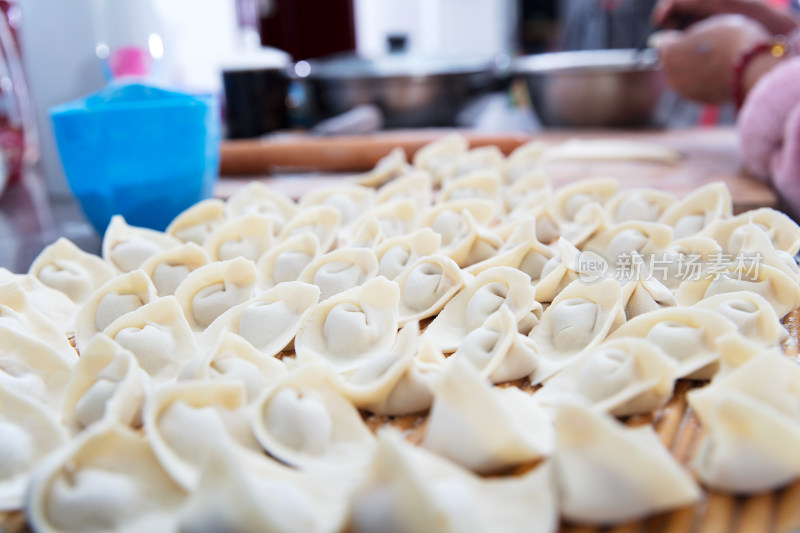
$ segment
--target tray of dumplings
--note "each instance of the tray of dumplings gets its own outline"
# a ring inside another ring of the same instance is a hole
[[[800,408],[800,369],[797,365],[800,227],[788,217],[766,207],[733,216],[728,189],[714,182],[680,198],[651,189],[620,190],[614,179],[594,178],[555,188],[541,168],[549,150],[532,143],[506,157],[491,148],[468,149],[465,139],[449,135],[420,149],[410,162],[398,151],[347,185],[312,190],[295,202],[256,182],[227,200],[208,199],[181,213],[163,233],[130,226],[117,216],[105,232],[101,257],[85,253],[64,239],[47,246],[24,275],[2,270],[0,284],[0,530],[8,532],[247,532],[600,531],[785,531],[800,526]]]

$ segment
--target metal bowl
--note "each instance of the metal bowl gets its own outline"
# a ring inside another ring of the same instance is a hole
[[[353,56],[344,56],[307,62],[303,67],[306,71],[302,75],[319,119],[332,117],[360,105],[370,104],[378,106],[382,111],[385,126],[391,128],[437,126],[454,126],[459,113],[473,96],[491,88],[499,76],[494,60],[475,60],[444,58],[424,58],[400,54],[377,59],[370,59]]]
[[[525,79],[532,105],[543,125],[562,127],[642,127],[659,125],[656,111],[665,86],[665,82],[657,52],[651,49],[622,49],[548,53],[522,57],[515,60],[513,67],[514,74]]]

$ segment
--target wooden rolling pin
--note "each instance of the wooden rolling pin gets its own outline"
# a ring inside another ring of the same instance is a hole
[[[369,135],[347,135],[326,137],[305,135],[288,135],[249,140],[232,140],[221,143],[221,176],[233,176],[265,174],[278,169],[308,169],[320,171],[364,171],[370,169],[394,148],[399,146],[404,148],[409,160],[421,146],[453,131],[451,130],[425,130],[384,132]],[[506,155],[531,139],[530,135],[522,133],[507,133],[485,134],[461,131],[473,147],[496,144]]]

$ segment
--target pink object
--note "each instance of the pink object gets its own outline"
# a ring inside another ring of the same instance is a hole
[[[111,54],[109,60],[110,67],[114,78],[127,77],[131,76],[138,77],[142,77],[146,76],[150,73],[151,63],[151,58],[147,51],[139,47],[132,46],[116,48]]]
[[[800,219],[800,56],[782,63],[762,77],[749,94],[739,115],[740,148],[746,167],[759,178],[772,184],[779,194],[795,219]]]

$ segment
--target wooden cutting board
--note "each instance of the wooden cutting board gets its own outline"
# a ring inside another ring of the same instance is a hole
[[[681,196],[709,182],[720,181],[728,183],[736,212],[764,206],[777,207],[778,198],[769,186],[755,179],[743,170],[738,156],[736,131],[732,128],[693,128],[681,130],[654,130],[632,131],[591,130],[545,131],[533,134],[513,133],[488,134],[463,132],[473,146],[497,145],[505,154],[531,139],[555,144],[574,138],[603,140],[620,139],[649,143],[678,151],[682,158],[675,164],[667,164],[626,160],[607,162],[590,161],[553,163],[547,168],[555,186],[580,179],[603,176],[619,178],[622,188],[648,187],[665,190]],[[276,189],[296,198],[306,191],[319,186],[343,181],[347,175],[368,170],[394,147],[403,147],[410,158],[420,146],[455,130],[428,129],[385,132],[363,136],[318,137],[298,134],[265,139],[223,142],[221,154],[221,174],[227,179],[221,180],[217,190],[218,196],[227,197],[253,178],[262,179]]]

